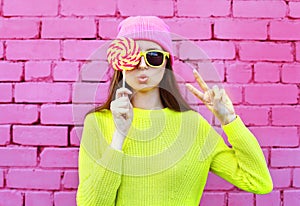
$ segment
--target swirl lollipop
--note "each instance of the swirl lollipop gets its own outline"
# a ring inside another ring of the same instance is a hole
[[[107,56],[108,62],[111,67],[116,70],[122,71],[123,77],[123,85],[121,86],[125,87],[125,70],[131,70],[133,69],[139,64],[140,60],[140,49],[138,45],[133,39],[125,37],[121,37],[113,41],[110,45],[107,51]]]

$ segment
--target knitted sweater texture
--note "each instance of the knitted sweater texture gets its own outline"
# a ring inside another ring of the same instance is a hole
[[[124,143],[122,151],[115,150],[109,146],[116,129],[110,109],[88,114],[85,119],[79,154],[79,183],[76,200],[78,206],[186,206],[198,206],[200,201],[209,171],[214,173],[243,190],[259,194],[264,194],[272,191],[273,186],[263,153],[255,137],[246,127],[238,115],[236,119],[222,128],[228,138],[231,147],[227,146],[223,139],[205,119],[195,111],[177,112],[167,108],[159,110],[147,110],[134,108],[133,122]]]

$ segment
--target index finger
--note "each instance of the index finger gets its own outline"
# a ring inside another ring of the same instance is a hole
[[[193,71],[194,77],[195,75],[196,81],[197,81],[199,85],[202,89],[204,92],[209,90],[209,88],[200,75],[195,68]]]

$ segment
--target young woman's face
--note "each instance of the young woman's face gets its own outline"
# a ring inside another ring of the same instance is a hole
[[[158,86],[164,75],[165,69],[166,64],[167,60],[165,60],[163,65],[158,68],[154,68],[146,64],[146,62],[143,56],[142,56],[139,64],[136,69],[130,70],[131,71],[126,71],[126,83],[136,92],[145,92],[151,90],[156,87]],[[153,49],[158,50],[162,50],[162,47],[158,44],[154,42],[150,41],[142,40],[136,40],[142,51],[153,50]]]

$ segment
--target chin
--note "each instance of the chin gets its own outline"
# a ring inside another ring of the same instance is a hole
[[[143,85],[139,85],[135,87],[132,87],[132,89],[136,92],[142,92],[140,93],[148,92],[157,88],[158,88],[157,85],[149,85],[145,84]]]

